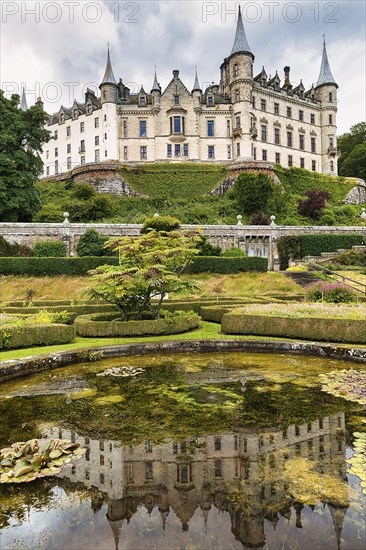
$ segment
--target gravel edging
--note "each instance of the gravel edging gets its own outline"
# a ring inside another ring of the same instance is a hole
[[[25,357],[18,359],[5,361],[0,363],[0,382],[59,367],[67,366],[71,364],[121,356],[142,355],[152,353],[185,353],[247,351],[258,353],[290,353],[345,360],[362,363],[366,363],[366,348],[352,348],[311,342],[307,343],[272,341],[274,342],[204,339],[182,340],[125,344],[95,347],[84,349],[57,352],[49,354]]]

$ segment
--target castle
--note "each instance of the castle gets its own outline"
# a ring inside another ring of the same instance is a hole
[[[42,156],[45,177],[67,172],[80,165],[109,162],[134,163],[180,161],[213,162],[231,164],[237,162],[278,163],[285,167],[295,166],[331,175],[337,175],[337,92],[338,86],[333,77],[328,60],[325,40],[318,82],[306,91],[302,80],[295,88],[290,81],[290,68],[285,66],[283,84],[276,70],[274,77],[268,76],[264,68],[253,77],[254,55],[249,46],[239,8],[235,37],[231,53],[220,66],[220,84],[212,84],[203,91],[200,87],[197,70],[192,90],[188,89],[179,77],[179,70],[174,70],[172,79],[163,92],[155,74],[150,94],[142,87],[137,94],[131,94],[129,88],[115,78],[108,49],[105,73],[100,85],[101,96],[97,97],[93,91],[88,88],[83,104],[75,100],[71,108],[61,107],[58,112],[50,116],[48,129],[52,132],[53,139],[45,146]],[[39,97],[36,105],[43,107],[43,102]],[[27,106],[23,95],[22,107]]]

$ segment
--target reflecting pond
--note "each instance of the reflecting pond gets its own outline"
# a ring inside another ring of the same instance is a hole
[[[28,484],[0,484],[0,549],[87,549],[104,550],[185,549],[189,550],[238,549],[319,549],[365,550],[365,500],[358,476],[349,474],[347,460],[355,453],[353,433],[366,429],[364,407],[320,391],[319,374],[339,369],[358,368],[352,363],[300,356],[238,353],[142,356],[90,362],[0,384],[0,448],[33,438],[68,438],[86,447],[86,454],[78,461],[65,467],[57,477],[40,479]],[[136,376],[99,376],[107,370],[122,367],[136,369]]]

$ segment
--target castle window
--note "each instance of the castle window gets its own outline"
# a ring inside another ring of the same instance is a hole
[[[145,470],[146,480],[152,480],[153,478],[153,462],[151,461],[147,461],[145,464]]]
[[[263,142],[266,142],[267,140],[267,126],[263,125],[261,127],[261,138]]]
[[[238,450],[239,447],[238,444],[239,441],[238,436],[237,434],[234,434],[234,450]]]
[[[263,161],[267,161],[267,150],[262,150],[262,159]]]
[[[290,118],[292,117],[292,111],[291,107],[287,107],[287,117]]]
[[[293,166],[293,159],[292,155],[289,155],[288,158],[288,166],[291,167]]]
[[[105,133],[104,136],[104,140],[107,140],[107,133]]]
[[[152,453],[153,449],[151,442],[151,440],[146,440],[145,443],[145,452],[148,453]]]
[[[69,126],[67,127],[66,128],[66,133],[67,137],[70,137],[71,135],[71,127]]]
[[[240,101],[240,92],[238,88],[235,92],[235,101],[238,101],[236,102]]]
[[[174,95],[174,103],[175,105],[179,105],[180,101],[179,99],[179,95]]]
[[[222,462],[220,459],[216,459],[215,462],[214,476],[217,477],[222,477]]]
[[[141,106],[141,107],[146,105],[146,100],[145,96],[139,96],[139,106]]]
[[[300,150],[304,150],[305,146],[304,141],[304,136],[303,134],[299,134],[299,148]]]
[[[96,150],[95,151],[95,162],[99,162],[100,160],[100,150],[98,149]]]
[[[280,164],[280,153],[277,153],[276,151],[275,156],[275,162],[278,164]]]
[[[266,110],[266,100],[262,99],[261,100],[261,110],[264,111]]]
[[[186,157],[190,156],[189,155],[189,149],[188,144],[184,144],[183,147],[183,155]]]
[[[74,119],[77,119],[78,118],[78,114],[79,114],[77,109],[75,109],[74,112]]]
[[[316,171],[316,161],[314,160],[312,160],[312,171]]]
[[[58,157],[58,148],[55,148],[54,152],[54,156],[57,157]]]
[[[230,125],[231,127],[230,123],[230,120],[227,120],[227,136],[230,136]]]
[[[315,124],[315,114],[311,113],[310,116],[310,122],[311,124]]]
[[[122,127],[123,125],[123,137],[126,138],[127,136],[127,120],[123,120]]]
[[[237,143],[236,146],[236,153],[237,157],[240,157],[240,143]]]
[[[99,128],[99,117],[96,117],[94,120],[94,126],[95,128]]]
[[[252,102],[253,109],[255,109],[256,103],[256,99],[253,95]]]
[[[81,160],[80,158],[81,162],[81,165],[84,165],[85,163],[85,156],[81,156]]]
[[[274,114],[279,115],[279,103],[274,103]]]
[[[59,169],[58,160],[56,160],[55,163],[55,174],[58,174],[59,173]]]
[[[332,161],[330,161],[330,169],[333,173],[334,169],[334,162]]]
[[[334,145],[334,140],[333,136],[330,136],[329,139],[329,147],[333,147]]]
[[[180,157],[181,155],[181,149],[180,144],[175,144],[174,153],[175,157]]]
[[[87,106],[87,113],[90,114],[92,113],[92,106],[93,105],[89,104]]]
[[[56,129],[54,132],[54,139],[57,140],[58,138],[58,132]]]
[[[146,120],[140,120],[139,125],[139,133],[140,137],[147,137],[147,124]]]
[[[238,64],[234,64],[233,72],[233,76],[235,77],[238,76]]]
[[[181,117],[177,116],[174,116],[173,119],[174,127],[173,125],[174,133],[181,133]]]
[[[105,157],[109,156],[108,155],[108,153],[106,149],[105,151]]]
[[[212,146],[208,146],[208,158],[210,159],[214,159],[215,157],[215,146],[211,145]]]
[[[192,465],[190,464],[186,464],[182,463],[184,464],[177,464],[177,483],[183,484],[187,484],[191,482],[192,482]]]
[[[49,157],[49,152],[47,149],[46,154],[46,159],[50,158]]]
[[[329,114],[329,125],[333,125],[333,118],[332,114]]]
[[[227,147],[227,158],[230,159],[231,159],[231,147],[229,144]]]
[[[85,140],[81,140],[80,145],[79,153],[80,152],[85,152]]]
[[[50,174],[50,168],[51,167],[47,166],[46,171],[46,175],[49,176]]]
[[[82,122],[80,124],[80,131],[82,134],[85,130],[85,124],[86,123]]]
[[[172,157],[172,146],[171,144],[167,144],[167,157]]]
[[[124,146],[123,151],[123,156],[124,160],[127,160],[128,158],[128,150],[127,146]]]
[[[303,121],[304,119],[304,113],[301,109],[299,112],[299,121]]]
[[[207,120],[207,133],[208,137],[213,137],[214,135],[214,122],[213,120],[209,120],[208,122]]]
[[[221,437],[215,437],[214,442],[214,447],[215,451],[217,451],[221,450],[222,447],[221,442]]]
[[[274,131],[274,141],[276,145],[279,145],[280,143],[280,132],[279,128],[275,128]]]
[[[140,149],[140,159],[147,159],[147,147],[145,146],[141,146]]]
[[[99,144],[99,136],[95,136],[95,146],[98,146]]]
[[[305,168],[305,160],[304,158],[300,158],[300,168]]]
[[[60,123],[64,123],[65,119],[65,118],[64,114],[61,114],[60,117]]]
[[[292,143],[293,143],[292,138],[292,133],[293,132],[289,131],[287,133],[287,145],[288,147],[292,147],[293,146]]]
[[[67,154],[70,154],[71,152],[71,144],[67,144]]]
[[[211,106],[214,105],[214,97],[211,95],[210,94],[207,98],[207,105]]]
[[[256,160],[257,156],[256,152],[257,150],[255,146],[253,149],[253,159]]]
[[[315,137],[311,137],[311,152],[314,153],[316,152],[316,141]]]
[[[105,113],[104,118],[104,122],[108,121],[107,120],[107,116]]]
[[[329,92],[329,102],[332,103],[333,101],[333,93],[331,92]]]
[[[237,116],[236,119],[236,128],[240,128],[241,126],[241,121],[240,116]]]

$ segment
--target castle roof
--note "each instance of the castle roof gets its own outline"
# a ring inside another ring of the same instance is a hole
[[[192,92],[195,91],[202,91],[198,80],[197,69],[196,67],[195,78],[195,79],[193,87]]]
[[[156,91],[161,92],[161,90],[159,84],[157,80],[156,70],[155,68],[155,72],[153,85],[151,91]]]
[[[20,109],[24,111],[28,109],[27,101],[26,99],[25,88],[23,87],[22,91],[22,95],[21,100]]]
[[[338,87],[335,81],[331,71],[328,59],[325,41],[324,37],[323,50],[321,66],[318,79],[316,86],[317,87],[321,86],[325,84],[333,84]]]
[[[237,25],[235,37],[234,42],[232,49],[231,54],[232,55],[236,53],[249,53],[253,55],[247,40],[242,19],[241,10],[239,5]]]
[[[110,58],[109,45],[108,43],[107,60],[107,61],[105,73],[103,78],[101,84],[117,84],[113,71]]]

